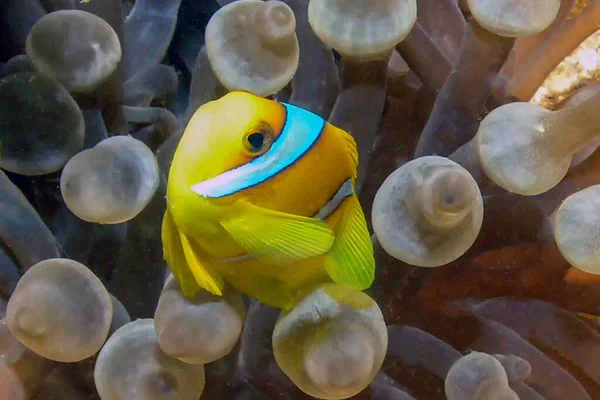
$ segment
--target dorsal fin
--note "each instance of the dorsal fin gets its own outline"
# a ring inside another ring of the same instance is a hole
[[[338,128],[332,125],[335,129],[339,130],[346,145],[348,153],[349,161],[349,166],[351,170],[353,180],[355,180],[357,176],[358,163],[359,163],[357,146],[356,142],[352,136],[347,132],[340,128]]]

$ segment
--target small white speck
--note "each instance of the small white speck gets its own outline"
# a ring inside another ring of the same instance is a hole
[[[535,129],[540,133],[544,133],[545,131],[545,127],[540,123],[535,126]]]
[[[580,51],[577,56],[578,60],[582,67],[588,71],[592,71],[597,69],[599,62],[599,57],[597,52],[595,48],[591,48]]]

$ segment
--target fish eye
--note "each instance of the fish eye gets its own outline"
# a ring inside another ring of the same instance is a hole
[[[265,138],[263,133],[261,132],[256,132],[251,134],[250,134],[247,139],[250,146],[254,149],[260,149],[263,147],[264,141]]]
[[[273,139],[272,133],[269,128],[261,127],[263,128],[251,132],[245,136],[244,141],[244,146],[246,150],[249,154],[254,156],[262,154],[266,152],[270,147],[272,143]]]

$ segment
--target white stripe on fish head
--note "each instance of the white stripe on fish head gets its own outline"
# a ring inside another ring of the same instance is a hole
[[[289,104],[283,103],[286,110],[286,119],[281,133],[273,143],[270,149],[250,162],[223,173],[215,177],[198,183],[192,186],[192,190],[203,197],[218,198],[227,196],[257,185],[269,179],[295,163],[317,142],[326,122],[319,116],[310,112]]]

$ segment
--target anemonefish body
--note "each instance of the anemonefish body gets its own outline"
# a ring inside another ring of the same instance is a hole
[[[365,219],[354,189],[358,159],[355,141],[349,134],[329,124],[319,116],[297,107],[237,91],[228,94],[199,108],[190,121],[176,150],[169,173],[167,195],[167,210],[163,220],[162,235],[164,256],[185,295],[191,297],[201,288],[220,296],[226,283],[266,304],[285,309],[292,308],[299,290],[319,282],[330,281],[364,290],[373,282],[375,265],[372,246]]]

